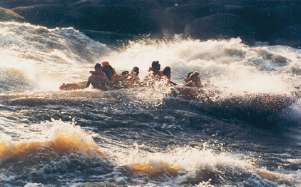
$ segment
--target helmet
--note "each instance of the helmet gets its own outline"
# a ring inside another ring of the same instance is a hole
[[[107,66],[111,64],[107,61],[104,61],[100,63],[104,66]]]

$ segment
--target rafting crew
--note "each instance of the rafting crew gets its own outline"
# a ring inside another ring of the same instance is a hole
[[[108,90],[126,88],[141,87],[139,86],[153,87],[158,81],[159,85],[170,86],[177,86],[177,84],[171,80],[172,71],[171,67],[167,66],[161,71],[161,65],[159,61],[154,61],[152,62],[147,75],[145,77],[141,83],[139,76],[140,71],[138,67],[133,67],[132,72],[126,71],[122,71],[121,74],[118,74],[108,61],[104,61],[96,64],[94,68],[96,70],[90,72],[91,75],[89,76],[88,80],[84,86],[81,86],[75,83],[64,84],[59,88],[62,90],[70,90],[87,88],[91,85],[96,89],[104,90],[104,91]],[[184,86],[187,87],[199,88],[202,87],[200,77],[198,72],[190,72],[184,80]]]
[[[131,72],[127,71],[123,71],[120,75],[116,73],[115,69],[112,67],[108,61],[104,61],[95,65],[95,70],[89,78],[87,85],[88,87],[91,83],[94,88],[103,90],[123,88],[129,88],[141,86],[146,86],[150,87],[154,85],[156,81],[161,81],[167,86],[176,86],[177,84],[171,80],[171,67],[167,66],[161,71],[161,64],[157,61],[153,61],[149,69],[148,73],[142,82],[140,82],[139,73],[139,67],[134,67]],[[185,83],[184,86],[189,87],[202,87],[200,77],[198,72],[190,72],[184,80]]]

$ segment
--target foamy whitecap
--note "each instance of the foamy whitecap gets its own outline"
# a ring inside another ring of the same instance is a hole
[[[137,171],[143,173],[143,172],[153,174],[146,169],[152,169],[156,172],[156,168],[161,168],[164,174],[164,168],[168,170],[170,169],[176,172],[184,171],[193,172],[204,169],[214,169],[220,166],[223,167],[248,169],[253,167],[251,160],[245,159],[240,156],[242,155],[237,155],[225,152],[217,153],[210,149],[204,149],[202,150],[194,148],[188,147],[178,148],[172,150],[168,152],[161,152],[151,153],[143,151],[137,150],[130,151],[130,155],[118,155],[118,162],[124,165],[128,165],[134,172]],[[144,172],[143,166],[146,170]]]
[[[140,175],[147,175],[153,177],[169,176],[174,177],[176,184],[180,184],[191,183],[188,181],[201,181],[199,185],[202,186],[210,186],[212,182],[217,184],[221,181],[216,181],[218,177],[222,177],[225,172],[232,173],[235,177],[235,175],[239,176],[243,174],[255,175],[270,180],[289,184],[295,180],[293,176],[270,171],[257,166],[253,158],[247,157],[243,155],[227,152],[216,152],[209,148],[200,149],[189,147],[180,147],[164,152],[150,152],[139,150],[137,146],[136,148],[127,152],[115,150],[110,153],[113,158],[121,165],[126,165],[133,174]],[[212,181],[203,181],[207,179]]]
[[[46,149],[53,152],[60,154],[71,153],[75,153],[82,154],[88,156],[102,156],[104,155],[99,146],[94,142],[93,138],[79,127],[73,124],[69,123],[65,123],[61,121],[53,121],[48,123],[47,127],[52,126],[50,130],[45,129],[40,136],[38,136],[34,139],[31,140],[13,141],[8,137],[3,137],[0,141],[0,160],[4,161],[8,159],[21,159],[26,156],[30,154],[34,154],[38,152]]]

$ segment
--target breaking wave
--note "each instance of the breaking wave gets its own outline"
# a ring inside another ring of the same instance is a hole
[[[33,185],[116,185],[183,186],[240,185],[244,186],[267,185],[286,185],[291,186],[299,184],[300,167],[296,164],[301,130],[299,130],[300,118],[300,85],[301,55],[300,50],[284,46],[248,46],[238,38],[226,40],[210,40],[204,41],[176,36],[172,39],[165,40],[145,39],[134,41],[117,48],[111,48],[106,45],[93,40],[73,28],[59,28],[51,29],[26,23],[0,22],[0,127],[2,134],[0,140],[0,184],[16,186]],[[173,80],[181,85],[186,74],[191,71],[199,71],[202,77],[203,89],[195,99],[191,100],[172,92],[170,88],[159,87],[154,89],[140,88],[103,92],[89,89],[80,91],[61,92],[57,90],[61,83],[86,80],[95,63],[107,59],[118,71],[129,70],[134,66],[140,66],[142,78],[146,73],[152,60],[159,60],[162,66],[171,66]],[[280,124],[286,127],[292,119],[294,127],[280,128],[281,132],[275,132],[271,129],[285,118],[290,119]],[[205,143],[214,141],[224,145],[206,147]],[[73,118],[78,124],[68,122]],[[131,149],[138,144],[142,147]],[[262,125],[266,125],[266,129],[261,129]]]
[[[0,158],[1,162],[5,162],[7,160],[17,160],[26,158],[29,155],[36,154],[40,151],[50,151],[59,154],[77,153],[82,154],[88,156],[103,156],[103,154],[98,146],[91,137],[84,131],[79,127],[72,124],[64,123],[60,121],[54,121],[49,124],[54,123],[55,124],[48,133],[45,128],[47,136],[38,140],[23,140],[18,142],[12,141],[8,137],[2,136],[0,146]]]
[[[13,81],[5,77],[1,77],[0,81],[3,82],[3,91],[40,89],[47,90],[54,90],[65,80],[77,80],[82,78],[83,72],[89,68],[84,65],[97,62],[101,56],[110,51],[110,49],[104,44],[94,41],[78,31],[72,28],[62,28],[50,29],[40,26],[36,26],[26,23],[4,22],[0,22],[0,44],[1,54],[0,70],[6,74],[12,71],[18,71],[23,77],[16,76]],[[22,86],[30,83],[30,88]],[[71,72],[67,76],[66,72]],[[24,82],[20,81],[21,78]]]
[[[254,175],[269,180],[277,181],[284,184],[290,184],[294,182],[294,176],[282,174],[277,172],[273,172],[257,166],[254,158],[243,156],[245,155],[236,154],[224,151],[222,152],[217,152],[209,148],[207,144],[203,148],[181,147],[169,150],[168,152],[154,152],[156,153],[140,150],[137,147],[124,155],[116,152],[113,152],[118,155],[117,159],[119,164],[126,165],[132,174],[137,175],[146,175],[153,178],[160,178],[168,176],[176,185],[193,184],[198,184],[206,181],[210,181],[209,184],[220,185],[224,183],[232,177],[250,176]]]

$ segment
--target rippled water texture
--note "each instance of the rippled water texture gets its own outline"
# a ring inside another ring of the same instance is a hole
[[[300,121],[301,107],[299,95],[301,64],[301,51],[287,46],[249,46],[242,43],[240,39],[199,41],[176,36],[171,40],[154,40],[148,39],[133,41],[119,48],[113,48],[101,43],[94,41],[73,28],[59,28],[53,29],[22,23],[0,22],[0,172],[0,186],[79,186],[100,185],[149,186],[224,186],[229,185],[252,186],[299,186],[301,181]],[[199,71],[206,86],[198,99],[189,99],[176,95],[170,95],[171,90],[159,84],[153,88],[122,89],[104,92],[89,88],[81,91],[58,91],[59,84],[86,80],[95,63],[107,59],[118,71],[129,70],[134,66],[139,66],[141,70],[141,78],[145,75],[152,60],[160,60],[162,66],[172,66],[174,80],[180,84],[189,71]]]

